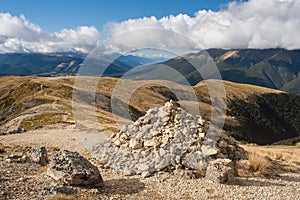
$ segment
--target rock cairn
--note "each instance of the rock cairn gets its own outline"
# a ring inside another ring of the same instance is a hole
[[[97,159],[101,161],[104,166],[123,171],[125,175],[141,174],[144,178],[160,171],[172,172],[181,175],[188,175],[192,177],[204,176],[209,163],[217,158],[235,161],[247,159],[247,153],[240,147],[239,147],[234,139],[221,134],[210,127],[210,131],[208,131],[209,123],[200,116],[194,116],[183,109],[174,102],[170,101],[161,107],[156,107],[148,110],[145,116],[141,117],[131,125],[126,125],[118,132],[111,135],[109,142],[95,146],[93,152],[93,156]]]

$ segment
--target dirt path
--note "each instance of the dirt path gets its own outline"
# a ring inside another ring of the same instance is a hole
[[[62,111],[64,107],[63,105],[57,104],[51,103],[53,104],[45,104],[37,106],[26,111],[22,113],[17,117],[9,121],[1,127],[1,131],[4,132],[8,132],[16,129],[19,128],[23,120],[27,118],[33,117],[37,115],[51,113],[58,113]]]

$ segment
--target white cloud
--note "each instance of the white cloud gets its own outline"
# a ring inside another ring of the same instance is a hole
[[[138,19],[131,19],[118,23],[109,23],[105,26],[104,33],[109,36],[127,32],[111,39],[107,42],[105,48],[115,52],[122,52],[129,48],[132,49],[141,47],[166,48],[182,49],[207,48],[263,48],[280,47],[290,49],[300,48],[300,39],[299,35],[300,31],[300,4],[298,0],[250,0],[246,2],[233,2],[228,4],[227,8],[216,12],[204,10],[200,10],[192,16],[184,14],[180,14],[176,16],[169,16],[158,19],[154,17],[146,17]],[[23,16],[16,17],[8,13],[0,13],[0,52],[42,52],[65,51],[76,51],[89,52],[97,43],[101,37],[101,33],[94,27],[81,26],[75,29],[64,29],[58,32],[52,33],[45,32],[38,26],[29,21]],[[191,42],[190,39],[196,42]]]
[[[149,27],[161,28],[182,33],[196,42],[198,48],[273,48],[280,47],[290,49],[300,48],[300,39],[299,35],[300,31],[300,4],[298,0],[250,0],[247,2],[231,2],[226,9],[217,12],[202,10],[198,11],[193,17],[184,14],[180,14],[176,16],[170,16],[159,19],[152,17],[148,18],[132,19],[119,23],[109,23],[105,29],[113,35],[128,31],[148,27],[148,29],[136,31],[133,31],[137,33],[128,33],[128,40],[116,41],[116,45],[124,46],[125,44],[136,46],[146,46],[158,40],[157,46],[163,47],[163,44],[170,46],[175,44],[184,48],[191,48],[190,44],[187,45],[176,38],[175,39],[167,32],[155,35],[149,31]]]
[[[59,32],[49,33],[42,31],[40,27],[30,22],[22,15],[19,17],[13,16],[8,13],[0,13],[0,52],[49,52],[70,51],[74,51],[89,52],[93,48],[94,48],[100,38],[100,34],[98,30],[94,27],[81,26],[75,29],[64,29]]]

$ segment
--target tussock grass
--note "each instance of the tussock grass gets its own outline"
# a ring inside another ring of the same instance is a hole
[[[300,146],[282,146],[274,145],[266,146],[246,145],[242,145],[249,153],[249,159],[251,164],[251,168],[254,175],[258,175],[262,172],[261,174],[268,173],[265,175],[271,174],[274,168],[281,170],[285,172],[295,173],[299,172],[300,166]],[[275,167],[273,163],[277,163]]]
[[[54,145],[47,147],[47,148],[53,151],[60,151],[60,147],[56,145]]]
[[[279,161],[284,161],[288,163],[292,163],[295,164],[300,165],[300,146],[280,146],[276,145],[264,146],[244,145],[243,147],[249,152],[259,153],[262,156],[266,156],[274,160]]]
[[[255,153],[249,153],[250,170],[254,176],[261,176],[270,175],[270,171],[273,167],[272,163],[270,159],[268,159],[268,157],[260,155],[261,154]]]

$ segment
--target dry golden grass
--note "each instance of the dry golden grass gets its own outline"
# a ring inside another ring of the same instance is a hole
[[[288,163],[293,163],[299,165],[300,165],[300,146],[272,146],[274,145],[266,146],[265,146],[245,145],[243,146],[246,150],[246,151],[260,154],[262,156],[266,156],[274,160],[283,161],[287,162]]]
[[[57,152],[55,151],[60,151],[60,147],[56,145],[52,145],[52,146],[47,147],[47,149],[51,150]]]
[[[292,166],[283,166],[282,169],[283,170],[287,172],[295,173],[299,171],[300,170],[296,167]]]
[[[256,153],[251,152],[253,153],[249,153],[250,170],[251,170],[252,175],[257,176],[265,175],[269,175],[271,170],[273,166],[271,160],[266,157]]]
[[[130,99],[130,104],[134,109],[131,111],[139,111],[132,114],[137,115],[144,113],[154,105],[161,105],[169,99],[160,93],[169,88],[176,90],[182,93],[186,92],[188,95],[192,90],[200,100],[196,102],[192,101],[181,101],[180,104],[198,104],[200,109],[201,115],[208,119],[211,111],[210,100],[210,94],[204,81],[192,87],[177,84],[169,81],[147,81],[138,81],[142,86],[133,92],[133,88],[135,88],[136,82],[134,81],[112,78],[101,78],[100,80],[96,77],[55,77],[51,78],[39,77],[24,77],[10,76],[10,77],[0,77],[0,89],[9,88],[0,98],[0,103],[8,97],[12,102],[21,104],[25,101],[35,99],[44,100],[47,105],[53,103],[63,105],[64,110],[55,110],[51,115],[47,114],[42,110],[38,110],[36,105],[31,111],[36,111],[38,115],[24,120],[23,126],[30,130],[37,124],[45,125],[52,124],[63,121],[73,123],[74,121],[72,114],[72,96],[73,88],[82,89],[92,92],[96,92],[101,95],[111,98],[114,90],[117,84],[126,85],[122,94],[128,94],[133,93]],[[253,94],[270,93],[278,92],[278,91],[250,85],[231,83],[224,80],[224,84],[227,91],[227,99],[235,98],[244,99]],[[110,102],[104,102],[101,108],[97,109],[99,120],[105,122],[102,124],[112,124],[114,120],[108,111]],[[25,110],[21,110],[12,114],[8,117],[12,119],[20,115]],[[73,85],[76,81],[82,79],[82,85]],[[219,81],[214,80],[207,80],[213,85]],[[65,118],[61,119],[62,115],[68,115],[68,119]],[[15,92],[10,94],[10,90]],[[117,127],[113,126],[114,131]],[[107,129],[111,129],[108,125]],[[41,85],[45,87],[40,88]]]
[[[242,146],[249,152],[249,158],[251,165],[251,169],[254,176],[261,175],[270,175],[275,171],[271,169],[279,169],[283,171],[291,173],[295,173],[299,171],[300,167],[296,165],[300,165],[300,146],[276,146],[272,145],[268,146],[246,145]]]
[[[45,126],[58,123],[63,122],[63,113],[59,113],[55,112],[56,113],[45,113],[38,115],[32,116],[34,117],[29,117],[23,120],[21,124],[21,127],[28,131],[34,129],[34,127],[38,125],[41,126]]]

